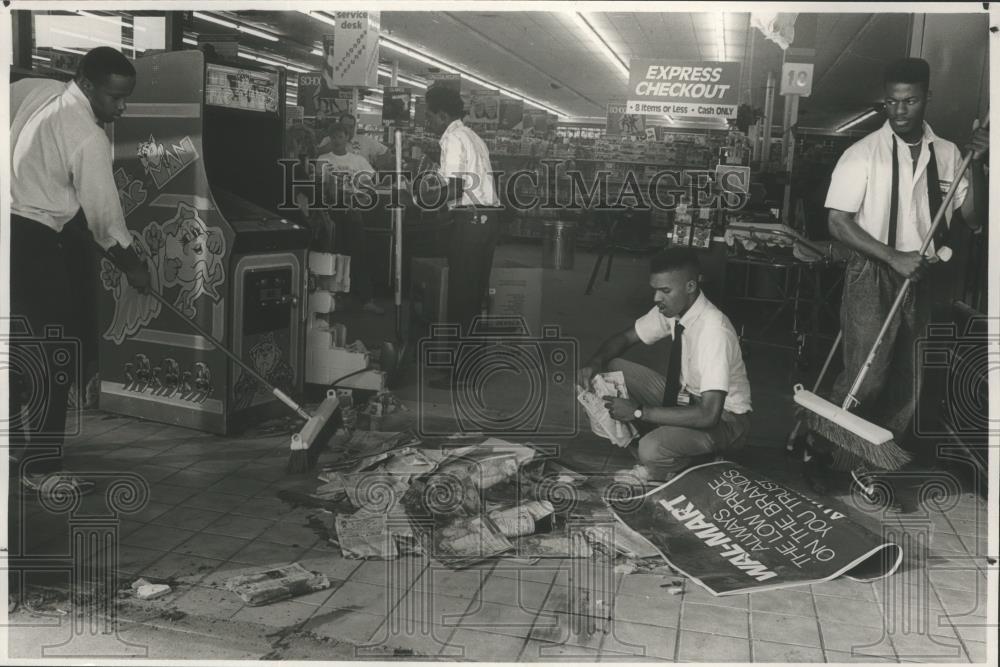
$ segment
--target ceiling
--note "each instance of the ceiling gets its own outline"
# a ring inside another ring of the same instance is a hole
[[[380,14],[383,33],[418,50],[549,105],[572,117],[603,117],[608,100],[624,99],[628,82],[594,37],[582,31],[570,12],[449,11],[385,11]],[[911,30],[909,13],[800,14],[796,22],[800,27],[815,19],[813,96],[800,100],[799,127],[831,130],[862,113],[881,96],[881,74],[883,63],[906,54]],[[718,58],[717,14],[705,13],[635,11],[587,13],[586,18],[626,64],[634,57],[658,57],[683,60],[714,60]],[[749,13],[728,13],[724,15],[726,59],[743,62],[742,101],[763,109],[768,71],[780,73],[784,52],[750,25]],[[308,53],[333,27],[300,12],[243,11],[229,14],[249,24],[274,32],[284,38],[277,45],[243,34],[250,47],[273,50],[319,66],[319,58]],[[398,59],[401,74],[427,78],[430,66],[419,60],[382,48],[382,60]],[[218,26],[194,20],[194,31],[218,32]],[[782,123],[782,97],[776,96],[774,124]],[[791,47],[809,46],[800,40]]]

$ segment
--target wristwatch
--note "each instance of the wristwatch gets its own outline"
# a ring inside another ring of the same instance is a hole
[[[643,414],[643,410],[642,406],[640,406],[634,410],[633,415],[635,419],[642,419]]]

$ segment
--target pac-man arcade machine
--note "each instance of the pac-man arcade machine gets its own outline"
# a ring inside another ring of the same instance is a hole
[[[124,115],[113,125],[114,174],[133,244],[148,265],[154,288],[273,383],[291,395],[302,393],[307,231],[276,213],[283,193],[281,164],[284,115],[284,72],[207,62],[202,52],[193,50],[155,55],[136,60],[137,84]],[[215,346],[150,297],[138,294],[111,262],[101,260],[100,408],[113,412],[224,434],[241,430],[247,424],[288,410]]]

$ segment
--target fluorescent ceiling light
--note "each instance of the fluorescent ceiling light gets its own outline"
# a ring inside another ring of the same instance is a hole
[[[718,52],[718,58],[721,62],[727,60],[725,33],[725,12],[721,12],[717,14],[716,25],[716,36]]]
[[[121,27],[126,27],[125,23],[117,17],[98,15],[88,11],[80,10],[76,10],[75,13],[79,15],[117,25]],[[133,23],[132,27],[133,31],[142,32],[146,31],[147,27]]]
[[[426,89],[427,85],[426,84],[411,78],[401,75],[397,75],[397,81]],[[391,78],[392,73],[390,69],[380,66],[378,70],[379,74]]]
[[[512,98],[521,100],[534,107],[551,112],[561,117],[565,117],[569,115],[552,107],[536,101],[501,86],[482,79],[465,70],[461,70],[451,65],[442,59],[428,55],[421,51],[397,40],[381,34],[379,41],[380,46],[427,64],[449,73],[457,73],[470,82],[488,89],[497,90],[502,94]],[[300,11],[302,13],[336,27],[336,21],[330,17],[320,12]],[[322,51],[317,46],[312,52],[322,56]]]
[[[189,37],[182,37],[182,42],[186,44],[191,45],[197,46],[198,42],[194,39]]]
[[[323,56],[324,54],[323,50],[320,48],[313,48],[311,52],[309,52],[313,55],[319,56]]]
[[[38,60],[44,62],[51,62],[51,59],[43,56],[36,55],[32,55],[33,60]]]
[[[839,133],[844,131],[878,114],[878,111],[872,109],[837,128],[835,131]]]
[[[511,98],[520,100],[534,107],[551,112],[561,117],[565,117],[569,115],[552,107],[536,101],[499,85],[482,79],[464,70],[457,69],[440,59],[432,56],[427,56],[408,46],[380,36],[380,45],[409,56],[417,60],[451,73],[457,73],[470,82],[488,89],[497,90],[502,94]]]
[[[205,13],[196,11],[192,13],[194,18],[214,23],[234,29],[238,28],[236,23]]]
[[[80,39],[98,44],[111,46],[119,49],[121,45],[120,43],[113,43],[106,40],[94,38],[92,36],[76,32],[64,30],[59,28],[49,28],[49,32],[63,35]]]
[[[237,26],[239,31],[265,39],[269,41],[276,42],[280,41],[278,37],[269,33],[241,24]]]
[[[265,32],[249,26],[227,20],[208,13],[194,11],[193,16],[198,19],[211,22],[252,35],[274,42],[280,41],[278,37],[269,33]]]
[[[67,47],[53,46],[49,48],[56,50],[76,54],[83,55],[87,53],[81,50]]]
[[[337,27],[337,23],[336,20],[328,16],[322,12],[314,12],[299,10],[299,12],[308,16],[326,23],[334,27]]]
[[[380,45],[413,58],[419,61],[436,67],[446,72],[453,73],[459,73],[458,70],[448,66],[445,62],[438,59],[426,56],[416,50],[390,40],[383,36],[380,36]]]
[[[278,61],[241,50],[238,54],[239,57],[244,59],[251,60],[264,64],[286,68],[297,73],[308,73],[311,71],[291,64]]]
[[[622,75],[627,81],[629,77],[629,68],[613,49],[612,50],[603,36],[596,29],[583,13],[573,12],[571,16],[581,33],[587,37],[587,42],[596,42],[608,60]]]

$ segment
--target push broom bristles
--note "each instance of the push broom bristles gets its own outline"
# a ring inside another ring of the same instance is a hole
[[[843,465],[860,460],[878,469],[897,470],[910,461],[910,455],[896,444],[890,431],[875,425],[804,389],[800,385],[795,388],[795,402],[805,408],[802,417],[808,430],[835,445],[834,452],[835,464]]]
[[[325,445],[330,436],[336,431],[339,421],[336,417],[339,405],[336,393],[332,388],[327,394],[326,398],[299,432],[292,435],[290,446],[290,455],[287,468],[288,474],[299,474],[307,472],[312,468],[319,453],[319,448]]]

